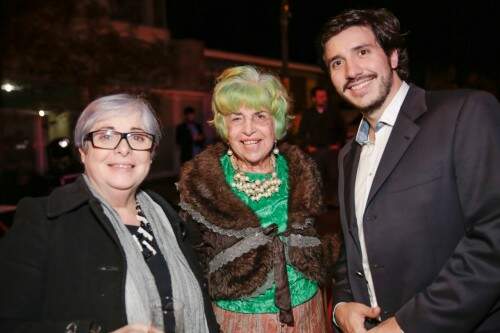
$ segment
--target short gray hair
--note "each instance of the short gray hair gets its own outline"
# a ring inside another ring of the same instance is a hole
[[[76,124],[74,134],[74,142],[76,147],[83,148],[85,143],[85,137],[96,123],[102,119],[121,114],[125,111],[136,113],[140,113],[146,131],[154,135],[155,139],[155,148],[157,147],[162,135],[159,121],[154,111],[149,103],[144,99],[138,96],[134,96],[127,94],[117,94],[101,97],[91,102],[83,111],[79,117]]]

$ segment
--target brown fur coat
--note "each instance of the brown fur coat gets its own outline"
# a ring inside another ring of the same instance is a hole
[[[232,191],[226,180],[219,161],[228,148],[223,144],[217,144],[209,147],[183,166],[178,184],[181,198],[182,215],[188,223],[193,223],[199,233],[194,245],[199,251],[208,276],[210,294],[215,299],[235,299],[251,295],[257,291],[269,280],[268,274],[272,271],[274,257],[271,246],[267,244],[252,249],[235,258],[209,274],[208,264],[218,254],[239,242],[245,237],[238,233],[247,230],[261,229],[258,217]],[[293,235],[316,240],[318,236],[312,222],[314,218],[321,213],[323,208],[319,173],[313,161],[296,146],[281,144],[280,151],[287,160],[289,171],[288,227],[283,236]],[[338,239],[328,238],[313,246],[288,246],[289,263],[310,279],[317,281],[321,284],[328,283],[330,272],[338,253]],[[200,217],[205,223],[200,224]]]

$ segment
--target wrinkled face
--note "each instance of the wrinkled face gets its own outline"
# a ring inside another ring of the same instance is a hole
[[[328,96],[326,90],[317,90],[315,93],[313,100],[314,100],[316,106],[322,108],[326,106],[328,100]]]
[[[398,54],[395,50],[389,58],[377,41],[375,36],[370,28],[362,26],[353,26],[332,37],[325,45],[324,57],[333,84],[338,93],[345,99],[356,107],[369,113],[385,106],[388,102],[388,96],[395,86],[394,79],[398,77],[395,70],[398,65]]]
[[[148,174],[152,160],[151,151],[140,151],[132,150],[125,139],[122,139],[117,147],[113,150],[109,150],[94,148],[90,142],[86,141],[85,149],[79,149],[82,161],[85,167],[85,173],[96,190],[107,199],[125,191],[135,191]],[[144,125],[139,113],[124,112],[123,116],[115,116],[98,121],[92,128],[90,132],[103,129],[111,129],[122,133],[129,132],[145,132]]]
[[[275,131],[274,120],[271,114],[264,110],[258,110],[242,107],[236,112],[225,116],[225,121],[227,128],[227,139],[230,147],[238,161],[238,166],[246,171],[261,172],[269,172],[271,152],[273,148],[275,140]]]

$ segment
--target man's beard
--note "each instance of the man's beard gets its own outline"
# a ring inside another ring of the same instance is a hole
[[[351,102],[348,98],[343,95],[341,95],[346,101],[360,111],[363,115],[367,116],[371,114],[382,106],[386,100],[390,92],[393,82],[393,78],[390,72],[386,77],[382,76],[378,75],[374,78],[376,80],[378,76],[382,77],[381,78],[381,88],[378,95],[374,101],[365,106],[361,106],[357,105],[353,102]],[[360,78],[355,79],[359,80]],[[348,82],[346,85],[350,83]]]

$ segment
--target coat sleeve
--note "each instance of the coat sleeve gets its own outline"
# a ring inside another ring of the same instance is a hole
[[[491,95],[475,91],[466,98],[456,124],[449,124],[456,127],[453,151],[453,161],[456,184],[456,193],[460,201],[465,222],[465,234],[456,247],[454,252],[443,267],[433,283],[419,293],[403,306],[396,314],[396,319],[405,333],[422,332],[432,333],[445,332],[472,332],[494,307],[500,296],[500,173],[497,168],[500,164],[500,106],[497,100]]]
[[[320,283],[320,287],[331,287],[331,281],[334,265],[338,257],[340,245],[341,241],[337,233],[324,233],[320,236],[314,226],[311,225],[304,228],[299,229],[291,227],[284,234],[288,236],[293,235],[297,235],[316,238],[320,240],[321,244],[312,246],[294,245],[288,244],[288,252],[292,265],[299,269],[305,276]]]
[[[336,232],[335,234],[328,234],[321,237],[322,256],[324,261],[325,271],[326,269],[328,278],[332,278],[334,268],[337,261],[339,257],[339,253],[342,241],[339,236]]]
[[[210,246],[203,240],[201,228],[196,223],[186,211],[180,210],[179,214],[185,226],[187,234],[187,241],[190,245],[196,252],[200,260],[200,265],[203,272],[205,276],[208,276],[208,259],[210,255],[210,250],[206,248]]]
[[[46,226],[45,199],[39,199],[25,198],[17,206],[13,227],[0,241],[0,265],[1,269],[0,280],[1,291],[0,296],[0,332],[64,332],[70,323],[81,328],[88,332],[90,321],[51,321],[44,318],[43,307],[45,300],[45,275],[48,259],[47,251],[49,238]]]
[[[346,253],[345,248],[345,244],[343,241],[340,247],[340,253],[337,261],[334,268],[334,272],[333,276],[334,282],[333,292],[334,306],[340,302],[349,302],[353,300],[352,293],[350,287],[347,270]]]

